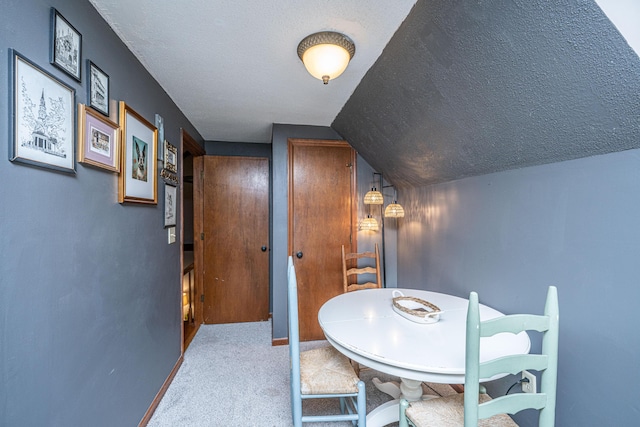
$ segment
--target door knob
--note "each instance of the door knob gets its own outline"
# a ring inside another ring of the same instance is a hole
[[[266,246],[262,246],[261,249],[262,252],[266,252],[267,248]]]
[[[296,253],[296,256],[299,260],[300,259],[303,257],[303,253],[304,252],[300,251]]]

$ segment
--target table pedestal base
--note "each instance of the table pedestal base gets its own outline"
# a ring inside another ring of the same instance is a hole
[[[399,422],[400,399],[396,399],[385,403],[377,407],[368,414],[367,413],[366,422],[367,427],[382,427],[395,422]],[[422,398],[426,400],[437,398],[437,396],[424,395]]]
[[[402,378],[400,383],[393,381],[383,383],[377,378],[373,378],[372,381],[377,389],[391,396],[395,399],[385,403],[377,407],[366,416],[367,427],[381,427],[399,421],[399,410],[400,398],[403,397],[409,401],[428,400],[438,396],[423,395],[422,382],[410,379]]]
[[[372,381],[377,389],[384,393],[389,395],[395,399],[399,399],[401,396],[410,401],[416,401],[422,398],[423,394],[422,386],[422,382],[405,378],[402,378],[400,383],[393,381],[383,383],[377,378],[373,378]]]

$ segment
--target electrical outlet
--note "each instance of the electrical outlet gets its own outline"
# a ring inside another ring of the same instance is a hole
[[[537,389],[536,376],[531,373],[528,371],[522,371],[522,379],[528,378],[529,382],[522,382],[522,391],[525,393],[536,393]]]

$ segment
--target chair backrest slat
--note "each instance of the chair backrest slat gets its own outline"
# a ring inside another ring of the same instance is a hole
[[[549,330],[549,316],[524,314],[514,314],[484,321],[481,323],[480,336],[483,337],[488,337],[496,334],[505,332],[518,333],[522,331],[534,331],[543,332]]]
[[[515,375],[525,370],[530,370],[541,371],[547,368],[548,362],[548,356],[543,354],[528,354],[524,355],[514,355],[506,356],[488,361],[480,364],[479,369],[479,379],[487,379],[499,374],[505,374],[507,373]]]
[[[544,393],[519,393],[515,394],[503,396],[488,401],[480,405],[479,406],[478,419],[484,419],[489,418],[497,414],[504,414],[502,413],[514,414],[522,410],[531,408],[539,410],[547,404],[547,395]]]
[[[382,288],[382,283],[378,245],[376,243],[374,252],[369,251],[358,253],[346,253],[344,245],[342,245],[342,260],[343,282],[344,292],[363,289],[378,288]],[[368,281],[365,283],[358,283],[358,276],[362,274],[375,274],[375,281]],[[357,261],[363,259],[370,259],[372,265],[363,266],[361,267],[357,265]],[[355,275],[355,284],[353,277]]]

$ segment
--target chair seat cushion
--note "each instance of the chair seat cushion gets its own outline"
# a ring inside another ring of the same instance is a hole
[[[410,402],[409,406],[406,411],[406,415],[413,423],[417,427],[458,427],[464,425],[464,393],[422,401]],[[507,414],[499,414],[487,419],[479,420],[478,427],[517,427],[517,425]],[[488,394],[479,394],[479,401],[482,403],[492,399]]]
[[[348,358],[340,353],[332,347],[322,347],[300,353],[301,391],[302,394],[323,394],[354,393],[358,392],[357,384],[359,380]]]

